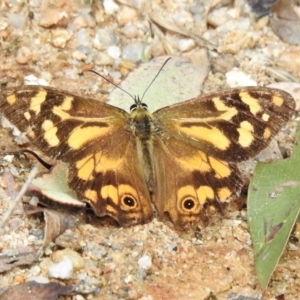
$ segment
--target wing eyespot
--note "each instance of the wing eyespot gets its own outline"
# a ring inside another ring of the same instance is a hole
[[[132,209],[137,207],[137,201],[131,196],[126,195],[122,197],[122,202],[125,207],[129,209]]]
[[[183,200],[183,205],[184,209],[189,211],[193,210],[193,209],[196,205],[195,201],[193,200],[195,199],[189,198]]]

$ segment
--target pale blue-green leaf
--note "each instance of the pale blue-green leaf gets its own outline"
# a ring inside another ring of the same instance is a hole
[[[248,218],[249,226],[253,243],[255,268],[259,281],[263,288],[266,287],[287,243],[289,236],[298,216],[300,208],[300,174],[299,170],[300,164],[300,130],[298,129],[296,141],[297,145],[294,150],[292,157],[288,159],[275,162],[270,164],[264,163],[258,163],[255,169],[254,175],[249,187],[248,194]]]
[[[49,199],[62,204],[71,206],[82,207],[86,206],[85,203],[78,200],[73,190],[70,189],[67,181],[68,177],[68,165],[59,161],[54,167],[51,172],[44,175],[33,180],[29,189],[29,191],[37,193]]]
[[[196,66],[188,59],[183,57],[173,56],[166,64],[159,75],[148,90],[143,98],[143,102],[147,104],[149,111],[152,112],[160,108],[197,97],[201,92],[203,80],[207,77],[209,69],[204,62],[203,67]],[[135,69],[121,82],[120,86],[133,96],[137,96],[141,97],[151,82],[155,77],[163,64],[170,56],[162,56],[140,65]],[[133,103],[133,99],[128,95],[116,87],[110,94],[108,103],[115,106],[122,108],[127,111]]]

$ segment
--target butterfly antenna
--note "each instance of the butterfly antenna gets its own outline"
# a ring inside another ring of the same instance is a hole
[[[140,101],[141,103],[142,101],[144,97],[144,96],[152,84],[156,79],[166,64],[171,58],[170,56],[163,64],[156,75],[146,89],[143,94]]]
[[[136,102],[137,102],[137,99],[128,92],[108,79],[104,76],[94,70],[88,70],[88,71],[93,73],[99,76],[105,80],[106,81],[113,85],[115,87],[119,89],[128,95]]]

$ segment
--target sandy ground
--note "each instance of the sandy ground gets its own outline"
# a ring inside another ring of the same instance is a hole
[[[167,55],[187,57],[197,66],[205,67],[205,80],[200,84],[204,93],[221,90],[232,86],[254,83],[265,85],[279,81],[299,81],[299,47],[282,42],[270,28],[268,16],[258,20],[245,1],[235,1],[234,5],[226,1],[207,1],[203,4],[190,1],[105,1],[101,2],[56,0],[52,1],[2,1],[0,3],[0,45],[1,49],[0,82],[3,88],[22,84],[26,81],[62,88],[84,96],[105,99],[112,86],[85,71],[94,69],[118,84],[141,60],[148,61],[152,58]],[[0,252],[6,260],[1,263],[15,266],[0,274],[0,292],[12,286],[34,280],[47,283],[53,282],[78,288],[71,293],[58,299],[141,299],[145,300],[174,299],[300,299],[299,249],[297,239],[300,233],[298,226],[294,233],[295,242],[288,245],[267,289],[263,291],[258,283],[253,264],[253,254],[246,219],[245,199],[241,198],[237,205],[233,205],[225,217],[215,216],[211,218],[209,226],[204,228],[200,224],[184,231],[177,231],[169,221],[155,219],[148,224],[122,228],[110,221],[97,219],[91,211],[85,213],[78,209],[64,208],[63,212],[72,217],[72,225],[53,242],[45,246],[44,238],[54,222],[52,217],[46,217],[41,213],[24,214],[27,204],[20,204],[6,225],[4,234],[0,238]],[[10,203],[10,197],[14,197],[26,178],[34,160],[4,156],[1,160],[0,215],[4,214]],[[9,131],[1,129],[1,149],[7,151],[18,149]],[[277,137],[282,147],[290,154],[294,136],[285,137],[284,132]],[[48,273],[53,264],[61,261],[66,263],[58,266],[58,278]],[[64,272],[68,267],[68,259],[72,261],[73,268],[64,280]],[[295,121],[291,121],[287,126],[289,132],[295,132]],[[28,203],[32,197],[26,196],[23,200]],[[51,299],[40,295],[35,299]],[[57,211],[55,205],[47,208]]]

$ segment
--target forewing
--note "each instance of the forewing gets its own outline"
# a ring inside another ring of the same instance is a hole
[[[295,102],[291,95],[281,90],[261,87],[246,87],[226,91],[221,93],[210,94],[177,104],[157,111],[153,114],[158,124],[166,136],[170,136],[190,144],[206,153],[218,159],[235,162],[243,161],[257,154],[268,145],[272,138],[291,117],[294,114]]]

